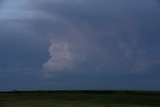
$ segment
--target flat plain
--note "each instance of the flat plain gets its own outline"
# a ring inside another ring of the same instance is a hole
[[[89,91],[19,91],[5,92],[1,92],[0,95],[0,107],[160,107],[160,92],[142,91],[91,91],[87,90]]]

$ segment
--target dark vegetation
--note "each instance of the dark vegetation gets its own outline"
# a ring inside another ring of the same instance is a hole
[[[15,90],[11,92],[1,92],[0,95],[0,107],[92,107],[90,106],[95,107],[160,107],[160,92],[142,91],[90,91],[92,90],[84,91],[21,91]]]

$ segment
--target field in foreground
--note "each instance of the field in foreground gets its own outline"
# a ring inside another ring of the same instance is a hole
[[[0,93],[0,107],[160,107],[160,92],[154,92],[134,91],[33,91],[35,92],[32,91],[28,92],[6,92]]]

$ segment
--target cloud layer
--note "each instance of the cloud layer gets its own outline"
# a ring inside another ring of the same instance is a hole
[[[158,0],[99,0],[101,1],[95,0],[0,0],[0,83],[1,85],[0,90],[12,90],[16,89],[20,90],[45,89],[119,89],[151,89],[153,90],[160,89],[160,85],[158,83],[160,75],[159,71],[160,69],[160,34],[159,30],[160,26],[160,6]]]
[[[60,71],[81,72],[85,71],[92,72],[101,72],[99,71],[108,72],[149,72],[152,68],[158,64],[160,59],[158,55],[160,53],[158,49],[160,43],[158,42],[159,38],[158,36],[159,34],[158,28],[160,27],[159,19],[160,19],[159,9],[152,7],[157,6],[156,1],[144,1],[144,0],[138,3],[134,1],[128,0],[124,2],[126,3],[117,0],[113,1],[109,0],[102,0],[99,2],[95,0],[53,0],[25,0],[13,2],[7,0],[2,6],[0,19],[2,24],[3,20],[8,20],[5,22],[17,23],[21,28],[21,26],[35,34],[41,37],[47,38],[50,44],[49,49],[50,58],[42,64],[44,71],[56,72]]]
[[[158,10],[151,8],[155,5],[154,1],[146,1],[146,5],[141,9],[141,4],[145,3],[141,1],[139,6],[136,2],[128,0],[125,4],[123,2],[115,1],[117,2],[102,0],[101,2],[88,0],[72,1],[73,0],[65,1],[61,0],[57,1],[44,1],[42,0],[37,2],[33,1],[35,5],[33,5],[33,10],[39,11],[46,14],[48,16],[41,17],[38,21],[37,19],[32,23],[34,28],[42,35],[46,36],[52,40],[51,45],[49,50],[51,57],[43,66],[45,70],[55,71],[59,70],[68,71],[68,68],[72,68],[72,71],[83,71],[83,70],[95,72],[99,67],[99,65],[103,65],[104,61],[106,64],[98,71],[113,72],[123,72],[121,71],[130,72],[148,72],[151,68],[157,64],[157,59],[159,62],[159,57],[154,57],[150,49],[152,47],[155,53],[159,52],[157,47],[155,46],[159,45],[157,40],[157,44],[149,40],[151,37],[156,43],[156,38],[160,39],[158,36],[159,34],[157,29],[160,25],[158,21],[160,16]],[[146,46],[150,44],[150,48]],[[59,49],[55,49],[56,45]]]

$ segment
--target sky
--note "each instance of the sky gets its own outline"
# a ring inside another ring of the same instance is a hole
[[[0,91],[17,90],[124,90],[160,90],[160,41],[160,4],[159,0],[90,0],[0,0]]]

